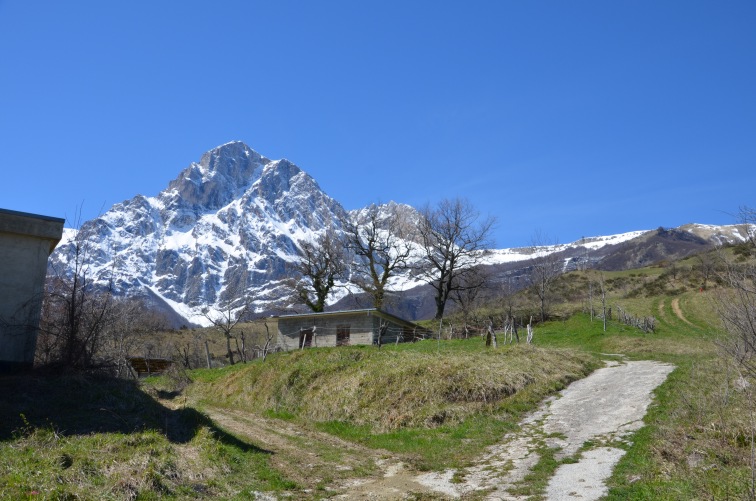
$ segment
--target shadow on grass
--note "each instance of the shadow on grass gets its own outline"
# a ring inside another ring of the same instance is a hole
[[[220,441],[244,451],[253,451],[270,454],[270,452],[240,440],[217,427],[207,416],[191,408],[173,410],[164,406],[143,391],[135,381],[100,377],[66,376],[59,377],[29,374],[22,376],[0,377],[0,441],[9,440],[31,428],[50,428],[62,435],[85,435],[95,433],[121,433],[125,434],[150,430],[158,431],[173,443],[188,443],[202,427],[208,427]]]

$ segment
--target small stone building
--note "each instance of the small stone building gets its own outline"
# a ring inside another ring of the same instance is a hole
[[[33,364],[49,255],[61,239],[64,223],[63,219],[0,209],[0,372],[11,372],[31,368]]]
[[[367,345],[378,344],[379,334],[382,345],[428,338],[431,332],[413,323],[376,309],[352,310],[279,316],[278,321],[278,348],[282,350],[293,350],[305,347],[322,347],[348,345]]]

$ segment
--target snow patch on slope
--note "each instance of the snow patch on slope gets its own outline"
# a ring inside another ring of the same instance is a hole
[[[483,253],[483,264],[490,265],[502,264],[523,261],[566,250],[570,248],[575,248],[582,247],[591,250],[596,250],[607,246],[619,244],[639,237],[647,232],[647,230],[624,233],[606,236],[589,237],[567,244],[559,244],[536,247],[528,247],[488,250]]]

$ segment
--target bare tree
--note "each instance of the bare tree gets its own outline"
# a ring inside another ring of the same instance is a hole
[[[234,301],[227,301],[224,307],[220,309],[210,308],[203,308],[202,314],[215,328],[223,333],[226,341],[227,357],[231,365],[235,364],[234,352],[231,345],[231,340],[235,338],[232,331],[240,321],[247,311],[249,307],[249,303],[245,301],[242,305],[234,305]]]
[[[553,284],[563,271],[563,264],[561,259],[557,253],[549,250],[547,247],[554,244],[548,243],[548,239],[538,230],[532,238],[532,242],[531,249],[534,256],[529,277],[530,287],[538,298],[540,303],[540,312],[541,322],[545,321],[549,298]]]
[[[461,287],[457,288],[450,293],[450,298],[458,307],[462,315],[464,338],[469,338],[469,327],[471,319],[476,308],[480,306],[483,293],[485,292],[486,286],[489,282],[488,275],[482,266],[475,266],[470,272],[461,278]]]
[[[744,226],[745,238],[750,245],[751,249],[756,249],[756,208],[741,206],[737,217],[740,224]]]
[[[729,336],[722,342],[723,348],[738,364],[741,369],[751,378],[756,379],[756,264],[725,262],[720,278],[730,288],[720,291],[716,298],[717,311]],[[751,214],[753,219],[743,219],[746,224],[756,223],[756,211],[742,207],[740,216]]]
[[[371,297],[374,308],[381,309],[387,300],[389,278],[409,268],[409,260],[412,250],[413,229],[408,215],[402,206],[393,203],[382,206],[373,204],[359,214],[352,223],[348,224],[346,230],[348,246],[355,253],[356,259],[351,281]]]
[[[274,335],[270,330],[269,326],[267,322],[264,323],[265,331],[265,341],[261,349],[260,349],[263,361],[265,361],[270,350],[271,343],[274,337]]]
[[[384,320],[381,320],[379,325],[375,342],[379,350],[382,346],[384,337],[385,337],[389,327],[389,323]]]
[[[53,269],[52,274],[48,275],[42,308],[42,317],[40,323],[40,335],[38,339],[37,362],[61,370],[69,371],[108,370],[114,361],[101,358],[106,329],[115,320],[113,294],[113,268],[109,268],[101,278],[107,285],[97,284],[92,269],[92,244],[91,239],[93,227],[85,224],[80,228],[72,241],[58,252],[66,252],[65,261],[69,266],[65,269]]]
[[[516,324],[515,318],[509,315],[505,315],[503,323],[504,329],[504,342],[506,345],[507,340],[511,343],[517,342],[519,344],[520,340]]]
[[[156,332],[167,329],[168,323],[165,316],[151,309],[144,300],[125,297],[114,297],[111,311],[112,319],[108,324],[104,332],[104,343],[99,358],[106,358],[112,360],[114,364],[113,373],[116,377],[125,377],[131,374],[130,365],[128,361],[128,357],[152,352]]]
[[[300,247],[302,251],[302,258],[296,266],[296,270],[302,276],[294,285],[294,289],[298,298],[314,312],[323,312],[328,296],[336,286],[336,280],[344,274],[346,267],[345,263],[346,259],[343,242],[333,230],[329,229],[314,242],[300,242]]]
[[[719,344],[726,354],[734,360],[741,379],[746,382],[741,386],[747,392],[750,409],[750,423],[751,473],[749,499],[756,499],[756,416],[754,416],[752,386],[753,382],[756,378],[756,265],[751,261],[744,263],[725,261],[719,279],[730,287],[716,291],[715,304],[726,334]],[[754,243],[754,224],[756,224],[756,209],[741,207],[739,215],[749,239],[747,243],[752,254]]]
[[[448,200],[444,199],[434,208],[427,206],[421,211],[422,217],[418,230],[425,257],[425,267],[421,270],[426,280],[435,290],[436,320],[441,320],[448,300],[452,292],[474,286],[481,285],[467,278],[476,273],[476,265],[480,264],[483,250],[490,245],[489,236],[495,222],[494,218],[490,217],[480,220],[479,214],[469,201],[461,199]]]
[[[502,284],[498,294],[497,302],[500,308],[505,312],[503,316],[502,321],[505,331],[505,344],[508,338],[512,343],[515,337],[518,344],[520,341],[516,320],[514,314],[514,310],[517,291],[521,289],[518,285],[521,277],[514,275],[509,275]]]
[[[527,336],[526,341],[528,344],[532,344],[533,337],[534,333],[534,330],[532,326],[532,316],[531,316],[528,324],[527,325]]]
[[[606,298],[606,284],[604,275],[603,271],[599,271],[599,285],[601,293],[602,310],[603,324],[603,331],[606,332],[607,328],[607,318],[608,316]]]
[[[81,225],[74,238],[61,246],[57,252],[61,253],[59,261],[67,265],[61,269],[51,266],[47,277],[36,357],[36,362],[40,365],[63,371],[95,371],[123,377],[131,374],[127,358],[145,350],[150,351],[154,342],[148,341],[156,331],[165,327],[167,323],[165,317],[153,310],[142,300],[116,295],[114,288],[116,262],[104,269],[98,270],[95,265],[96,233],[95,223],[90,222]]]
[[[203,334],[194,334],[190,339],[180,344],[176,342],[173,343],[174,358],[181,362],[182,366],[186,369],[198,368],[204,366],[211,369],[211,364],[209,350],[209,341]]]
[[[243,330],[241,330],[239,336],[235,337],[235,341],[236,347],[241,361],[244,365],[247,361],[246,338]],[[239,340],[241,339],[241,345]]]
[[[498,346],[496,334],[493,324],[493,318],[489,316],[489,322],[487,328],[485,340],[486,347],[493,346],[493,348],[497,348]]]
[[[701,290],[707,290],[709,280],[714,276],[717,266],[718,258],[711,252],[703,252],[696,255],[695,258],[696,263],[695,268],[701,276],[702,283],[701,284]]]

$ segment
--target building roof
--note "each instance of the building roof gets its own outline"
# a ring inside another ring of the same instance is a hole
[[[4,214],[36,219],[44,220],[48,221],[65,223],[65,219],[56,217],[36,214],[6,209],[0,208],[0,214]]]
[[[303,319],[312,318],[335,317],[354,315],[376,316],[410,328],[415,328],[428,330],[419,326],[413,322],[405,320],[399,317],[374,308],[369,309],[343,310],[336,311],[314,312],[300,314],[280,315],[278,320],[285,319]]]
[[[0,208],[0,233],[10,234],[14,234],[43,239],[50,241],[50,251],[51,253],[61,239],[64,225],[66,219],[14,211]]]

